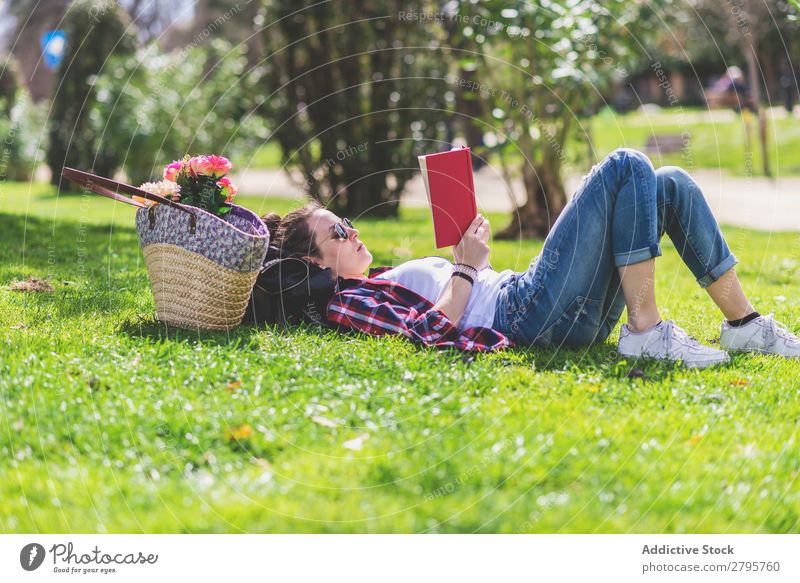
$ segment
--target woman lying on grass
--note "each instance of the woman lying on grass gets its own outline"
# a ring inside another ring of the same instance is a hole
[[[723,314],[720,343],[725,350],[772,353],[788,357],[800,357],[800,340],[771,317],[760,315],[746,298],[733,267],[738,261],[729,249],[697,183],[679,167],[654,168],[646,155],[631,149],[617,149],[591,170],[552,228],[539,255],[524,272],[496,271],[489,267],[489,222],[479,213],[454,251],[455,263],[433,255],[394,266],[368,269],[373,258],[352,223],[312,203],[292,212],[283,219],[273,213],[265,218],[282,253],[300,256],[330,271],[335,280],[334,293],[326,308],[326,320],[340,328],[376,334],[400,334],[427,345],[452,346],[467,350],[489,350],[513,345],[561,347],[580,347],[605,341],[627,306],[628,322],[621,327],[618,351],[626,356],[681,361],[687,366],[704,367],[729,361],[727,351],[701,345],[670,320],[661,320],[654,293],[655,258],[661,254],[660,238],[666,231],[699,285],[706,290]]]

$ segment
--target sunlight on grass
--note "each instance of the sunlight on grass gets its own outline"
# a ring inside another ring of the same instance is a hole
[[[574,351],[516,350],[474,355],[426,349],[397,338],[338,334],[306,327],[291,329],[241,327],[230,332],[198,334],[164,327],[157,322],[130,208],[93,195],[57,196],[44,185],[4,184],[0,204],[3,244],[0,248],[0,392],[2,399],[0,531],[18,532],[799,532],[800,508],[799,470],[800,364],[762,356],[736,356],[730,366],[695,372],[652,362],[631,362],[616,355],[613,338],[601,346]],[[771,312],[798,332],[799,235],[724,230],[742,263],[740,274],[761,312]],[[705,342],[716,342],[720,318],[667,241],[658,264],[657,294],[665,313]],[[357,220],[377,264],[395,264],[413,257],[435,253],[427,209],[402,209],[400,220]],[[527,241],[494,243],[491,261],[495,268],[525,269],[542,244]],[[8,283],[34,276],[50,280],[54,293],[10,292]],[[260,212],[289,210],[291,201],[242,197],[241,203]],[[633,365],[644,370],[644,378],[627,378]],[[508,218],[489,216],[497,230]],[[344,447],[356,438],[360,448]]]

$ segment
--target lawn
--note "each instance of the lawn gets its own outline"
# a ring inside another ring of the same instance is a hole
[[[666,109],[656,113],[634,112],[620,115],[607,108],[593,118],[590,125],[596,153],[604,153],[623,146],[643,149],[650,136],[681,135],[685,132],[689,135],[687,147],[681,151],[671,152],[649,152],[656,165],[677,165],[689,169],[720,169],[735,176],[762,175],[762,159],[757,130],[757,118],[748,113],[751,130],[749,137],[752,158],[748,161],[746,153],[746,131],[742,116],[731,111],[711,111],[695,108],[680,110]],[[774,175],[780,177],[800,174],[800,118],[791,117],[783,119],[768,119],[768,146],[771,168]],[[574,151],[580,145],[574,144],[570,150]]]
[[[57,197],[46,185],[0,184],[0,411],[0,532],[800,532],[800,364],[764,356],[739,355],[727,366],[705,372],[618,358],[612,340],[586,351],[513,350],[474,355],[428,349],[391,337],[344,336],[307,327],[288,330],[241,327],[229,333],[194,333],[165,328],[153,320],[154,309],[129,207],[92,195]],[[724,230],[743,263],[740,274],[758,307],[798,329],[800,265],[799,235]],[[715,342],[720,318],[668,243],[658,265],[658,296],[665,313],[705,342]],[[357,221],[377,264],[394,264],[414,256],[435,253],[426,209],[402,209],[400,221]],[[493,244],[492,266],[523,270],[541,245],[532,242]],[[9,283],[34,276],[50,279],[54,292],[11,292]],[[260,212],[290,209],[291,201],[242,197],[241,203]],[[633,366],[644,370],[644,378],[628,378]],[[497,229],[506,217],[489,215]]]

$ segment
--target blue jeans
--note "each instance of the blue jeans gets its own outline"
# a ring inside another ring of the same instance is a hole
[[[618,271],[619,267],[644,261],[661,255],[660,239],[666,231],[701,287],[706,287],[735,265],[737,260],[728,247],[697,183],[681,168],[670,166],[655,169],[645,154],[625,147],[614,151],[592,169],[558,219],[545,241],[541,254],[532,261],[527,271],[513,274],[503,287],[497,302],[493,327],[507,335],[519,345],[556,346],[582,346],[604,341],[618,322],[625,306]]]

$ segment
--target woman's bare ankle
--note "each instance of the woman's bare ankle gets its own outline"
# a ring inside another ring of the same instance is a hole
[[[629,315],[627,325],[629,330],[635,333],[645,332],[657,326],[662,320],[659,313],[657,312],[651,314],[641,314]]]

